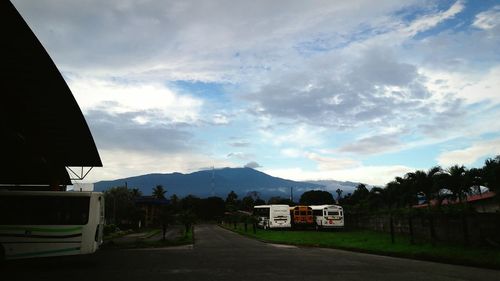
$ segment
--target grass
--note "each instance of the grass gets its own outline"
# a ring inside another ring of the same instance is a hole
[[[130,230],[121,231],[123,230],[113,232],[108,234],[104,235],[103,239],[106,241],[107,240],[109,240],[125,236],[125,235],[130,234],[134,232],[133,230],[129,229]]]
[[[232,225],[225,225],[223,227],[241,234],[267,242],[304,246],[322,247],[342,249],[377,254],[433,261],[456,264],[482,267],[500,269],[500,249],[466,247],[458,245],[441,245],[433,246],[429,243],[410,244],[408,236],[396,235],[395,244],[391,243],[389,233],[384,233],[358,230],[356,231],[316,231],[266,230],[258,229],[255,235],[250,225],[246,233],[242,225],[238,225],[236,230]]]

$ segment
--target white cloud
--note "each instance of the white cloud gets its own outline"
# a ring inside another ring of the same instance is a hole
[[[500,96],[498,93],[498,89],[500,89],[500,66],[495,66],[486,71],[458,72],[451,72],[439,71],[427,68],[421,68],[420,70],[426,77],[433,78],[427,80],[426,85],[432,92],[435,100],[445,99],[451,93],[458,97],[462,98],[470,104],[479,102],[488,101],[496,103],[500,103]]]
[[[164,173],[179,172],[188,173],[193,172],[202,167],[236,167],[236,164],[225,159],[220,159],[209,155],[198,153],[164,153],[144,151],[137,152],[137,151],[114,149],[100,149],[99,151],[104,167],[98,167],[93,169],[85,179],[85,182],[94,182],[104,180],[109,180],[151,173]]]
[[[464,2],[462,1],[456,1],[452,6],[445,11],[438,13],[433,14],[424,16],[410,23],[410,25],[400,31],[406,34],[406,36],[413,36],[420,32],[427,30],[434,27],[438,24],[453,17],[462,11],[465,7]]]
[[[460,165],[467,165],[471,164],[480,158],[486,156],[494,156],[500,154],[500,139],[493,139],[495,140],[483,141],[477,142],[466,148],[457,150],[447,151],[440,154],[437,159],[438,163],[443,166],[449,166],[457,164]]]
[[[499,92],[500,86],[500,66],[498,66],[493,68],[482,76],[479,80],[474,83],[470,83],[464,86],[462,90],[457,93],[466,99],[471,102],[476,102],[488,100],[495,103],[500,103],[500,96]]]
[[[226,158],[230,159],[245,160],[249,161],[248,160],[254,157],[254,155],[248,153],[242,152],[232,152],[228,154],[227,153]]]
[[[490,29],[495,28],[495,27],[500,25],[500,6],[496,6],[491,9],[487,11],[477,14],[474,21],[472,25],[478,28],[483,29]]]
[[[281,126],[287,128],[284,130],[280,127],[275,128],[274,126],[262,128],[260,131],[262,137],[267,141],[271,143],[276,146],[289,145],[293,145],[301,148],[318,146],[324,143],[322,135],[325,130],[324,128],[312,126],[307,124],[297,124],[299,125]]]
[[[402,176],[407,173],[416,170],[413,168],[401,165],[387,166],[364,166],[362,165],[358,167],[330,171],[326,170],[306,170],[302,168],[265,169],[262,171],[273,176],[275,176],[299,181],[318,180],[335,180],[346,181],[361,182],[373,185],[384,185],[393,180],[397,176]]]
[[[213,114],[212,119],[213,123],[219,125],[224,125],[229,124],[230,121],[229,120],[227,116],[219,113],[215,113],[217,114]]]
[[[283,156],[291,158],[296,158],[300,157],[304,155],[304,152],[298,149],[292,148],[286,148],[281,150],[280,151],[280,152]]]
[[[342,170],[358,166],[362,163],[359,163],[361,162],[350,159],[344,158],[336,158],[321,156],[315,153],[308,153],[307,158],[316,162],[318,166],[318,169],[322,171],[329,171]]]
[[[154,83],[128,83],[124,82],[120,83],[108,80],[88,78],[80,78],[69,78],[68,83],[80,107],[84,113],[90,110],[100,109],[104,109],[108,112],[118,114],[122,113],[141,112],[146,112],[157,115],[156,119],[152,120],[143,116],[135,119],[140,124],[151,122],[170,123],[193,123],[199,120],[200,111],[203,104],[202,100],[186,95],[181,95],[174,92],[168,88],[162,85]]]

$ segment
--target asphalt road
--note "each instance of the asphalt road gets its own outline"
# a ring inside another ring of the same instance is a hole
[[[306,280],[484,280],[500,280],[500,271],[411,260],[350,252],[331,249],[307,248],[267,244],[243,237],[213,225],[201,225],[196,227],[195,237],[196,241],[194,246],[186,246],[174,248],[121,250],[103,250],[92,255],[25,260],[5,263],[0,270],[0,281],[25,280],[85,280],[89,281],[100,280],[113,281],[138,280],[142,281],[153,280],[193,280],[200,281],[211,280],[218,281],[229,280],[233,281],[254,280],[291,280],[299,278]]]

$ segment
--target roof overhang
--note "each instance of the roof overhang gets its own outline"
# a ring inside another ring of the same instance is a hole
[[[55,183],[64,184],[72,184],[65,166],[89,167],[102,167],[102,163],[89,128],[79,107],[63,77],[42,45],[12,4],[8,1],[0,1],[1,32],[3,40],[0,46],[1,66],[0,137],[0,184],[28,184],[51,185]]]

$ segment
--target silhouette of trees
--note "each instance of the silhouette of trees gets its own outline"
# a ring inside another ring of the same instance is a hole
[[[312,190],[310,191],[305,192],[301,195],[300,200],[299,199],[300,204],[309,205],[314,205],[331,204],[335,203],[335,201],[331,193],[326,191],[316,190]]]
[[[167,191],[166,191],[162,185],[157,185],[157,186],[153,188],[153,190],[152,194],[154,198],[161,199],[165,199],[165,195]]]

